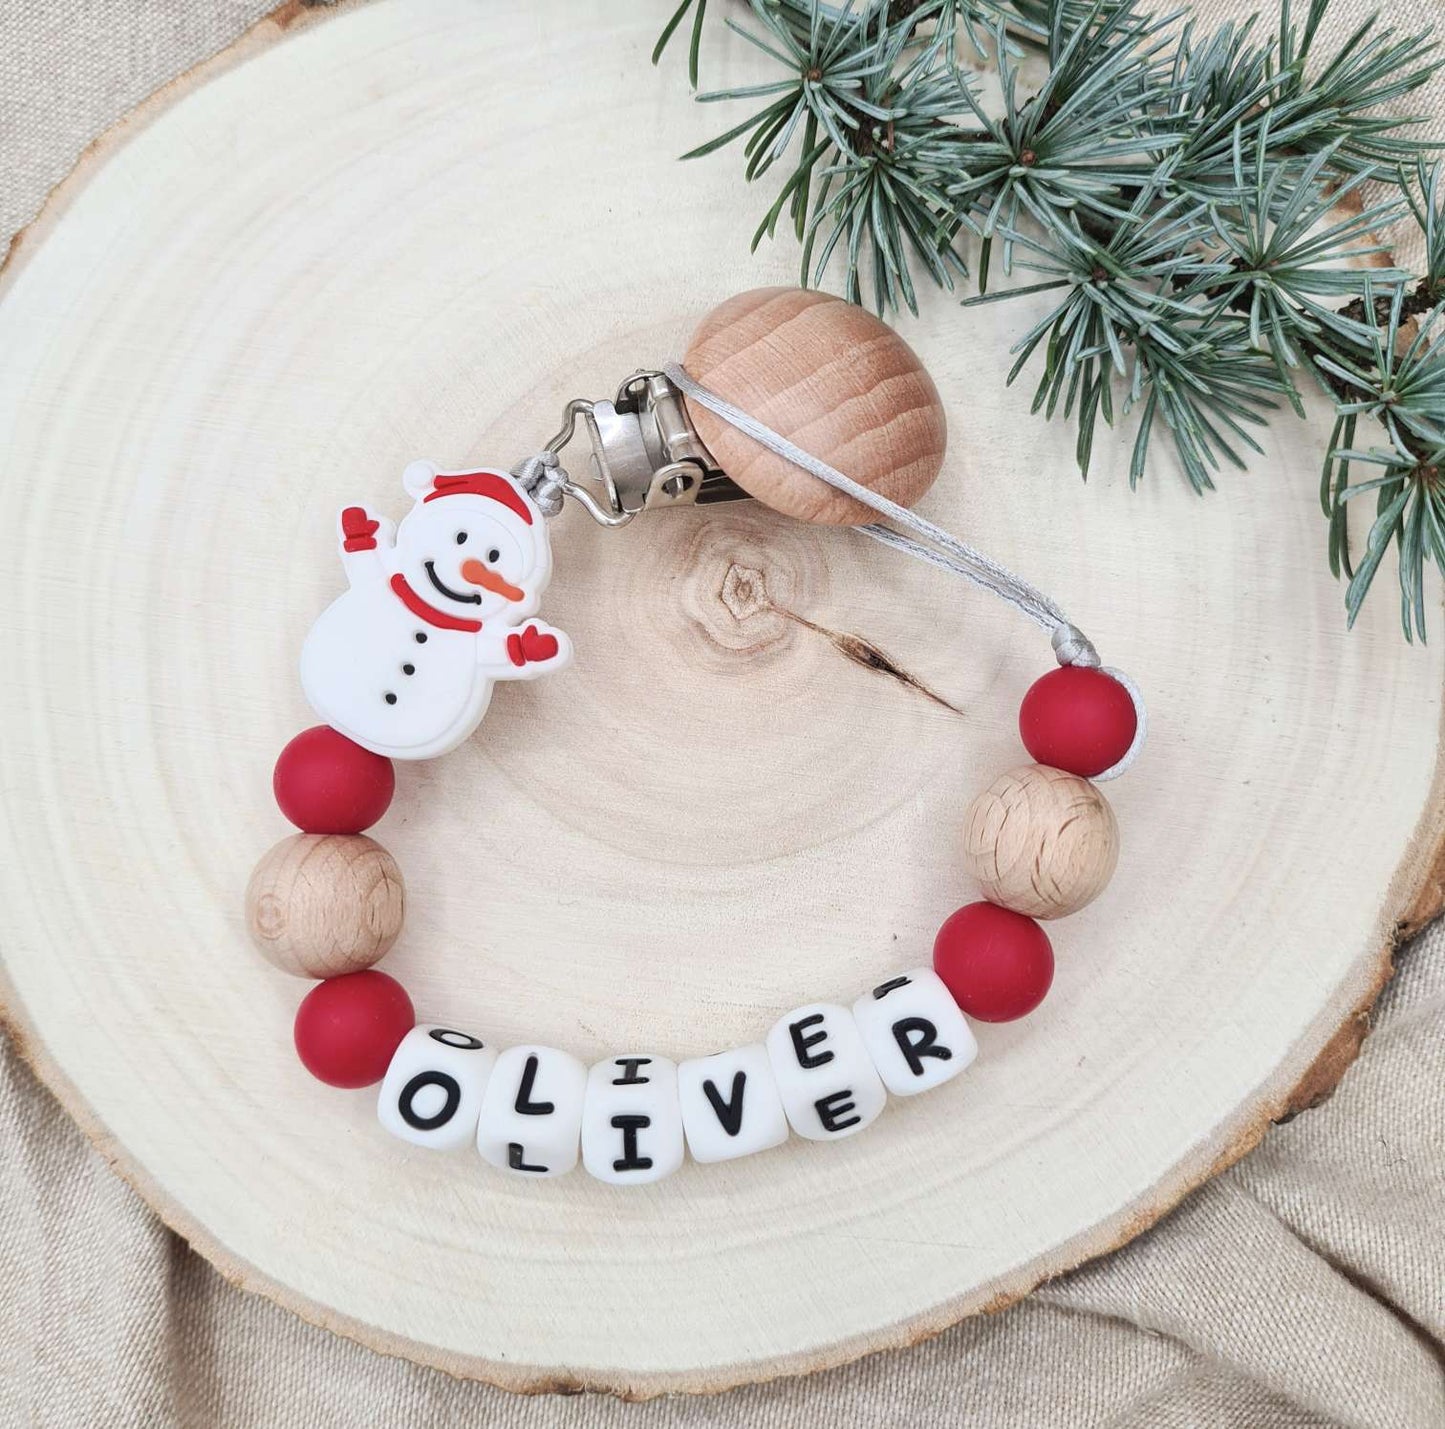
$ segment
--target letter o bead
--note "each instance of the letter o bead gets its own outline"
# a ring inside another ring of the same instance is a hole
[[[970,1028],[948,988],[931,968],[915,968],[883,982],[853,1003],[853,1015],[870,1056],[888,1091],[899,1097],[915,1095],[947,1082],[964,1070],[975,1059],[978,1047]]]
[[[588,1069],[570,1054],[540,1045],[524,1045],[506,1049],[499,1055],[484,1092],[476,1134],[477,1149],[484,1159],[501,1169],[532,1177],[557,1176],[570,1172],[577,1163]]]
[[[473,1035],[446,1027],[428,1024],[415,1027],[401,1042],[391,1060],[378,1097],[378,1118],[385,1129],[403,1141],[437,1150],[454,1150],[469,1144],[475,1137],[484,1091],[499,1054]]]
[[[878,1116],[886,1103],[886,1092],[851,1012],[842,1006],[818,1003],[796,1009],[777,1021],[766,1038],[767,1052],[789,1122],[795,1133],[809,1140],[834,1140],[860,1132]]]
[[[643,1184],[660,1180],[678,1169],[684,1160],[684,1134],[678,1096],[677,1068],[668,1058],[646,1055],[613,1056],[593,1066],[589,1071],[581,1134],[582,1157],[585,1169],[593,1178],[615,1185]]]

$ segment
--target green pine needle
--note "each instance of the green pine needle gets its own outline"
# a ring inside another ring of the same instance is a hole
[[[694,9],[689,50],[689,77],[692,88],[696,89],[699,76],[699,53],[708,0],[683,0],[664,27],[652,51],[651,60],[653,65],[657,65],[672,36],[690,9]]]
[[[1345,616],[1353,624],[1389,553],[1395,551],[1405,637],[1425,639],[1428,566],[1445,569],[1445,343],[1445,167],[1402,106],[1442,65],[1429,35],[1403,35],[1371,19],[1329,51],[1321,36],[1329,0],[1283,1],[1272,33],[1260,17],[1205,32],[1181,13],[1157,14],[1129,0],[748,0],[746,23],[726,23],[765,54],[775,73],[757,85],[698,94],[699,101],[750,103],[752,112],[685,156],[697,158],[739,143],[748,180],[780,175],[753,237],[754,248],[785,220],[801,246],[802,282],[819,283],[836,268],[847,298],[879,309],[915,308],[921,283],[951,289],[972,272],[977,291],[964,305],[1050,297],[1047,308],[1017,339],[1009,382],[1034,369],[1033,411],[1075,424],[1077,464],[1087,476],[1100,429],[1132,423],[1131,483],[1144,479],[1157,437],[1170,442],[1186,479],[1201,493],[1260,449],[1256,433],[1284,403],[1303,415],[1305,387],[1321,387],[1337,408],[1319,480],[1329,567],[1345,583]],[[1403,218],[1418,225],[1426,252],[1421,275],[1394,267],[1381,235]],[[682,0],[658,38],[655,61],[691,12],[689,72],[694,89],[707,0]],[[996,69],[1001,101],[986,105],[961,62],[972,51]],[[1374,513],[1361,549],[1352,552],[1348,511],[1373,495]],[[994,258],[1013,285],[990,289]]]

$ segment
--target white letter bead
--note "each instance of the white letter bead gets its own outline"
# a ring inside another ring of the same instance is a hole
[[[576,1166],[588,1071],[579,1060],[562,1051],[538,1045],[525,1045],[506,1049],[498,1057],[482,1101],[476,1139],[478,1151],[492,1165],[527,1176],[558,1176],[570,1171]]]
[[[721,1162],[764,1151],[783,1143],[788,1138],[788,1123],[764,1045],[752,1044],[681,1063],[677,1069],[679,1100],[688,1149],[698,1163]]]
[[[438,1150],[454,1150],[467,1144],[475,1134],[484,1092],[499,1054],[472,1035],[437,1025],[418,1025],[402,1040],[389,1065],[378,1097],[378,1118],[385,1129],[404,1141]]]
[[[671,1060],[646,1054],[610,1057],[592,1067],[588,1077],[581,1135],[582,1160],[588,1173],[601,1181],[618,1185],[647,1183],[662,1179],[679,1168],[684,1160],[684,1134],[678,1098],[677,1068]]]
[[[886,1104],[886,1093],[851,1013],[842,1006],[818,1003],[798,1008],[781,1018],[770,1031],[766,1040],[769,1057],[789,1123],[797,1134],[809,1140],[832,1140],[857,1133],[874,1120]]]
[[[976,1057],[977,1046],[969,1025],[943,981],[927,967],[914,969],[881,983],[854,1003],[852,1012],[868,1052],[888,1090],[898,1096],[910,1096],[943,1084],[965,1069]]]

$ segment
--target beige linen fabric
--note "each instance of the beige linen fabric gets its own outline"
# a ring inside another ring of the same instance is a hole
[[[94,1152],[6,1042],[0,1052],[0,1425],[486,1425],[650,1429],[656,1426],[971,1424],[1000,1429],[1081,1426],[1415,1429],[1445,1425],[1445,967],[1445,923],[1407,949],[1360,1060],[1328,1104],[1272,1131],[1258,1150],[1120,1253],[1048,1286],[1005,1314],[968,1321],[930,1343],[834,1371],[709,1398],[628,1405],[593,1397],[521,1399],[372,1354],[230,1286],[155,1219]],[[154,88],[222,47],[269,8],[268,0],[5,0],[0,6],[0,245],[31,216],[86,143]],[[1411,28],[1429,21],[1428,4],[1397,4],[1391,17]],[[1359,0],[1335,0],[1336,22],[1365,12]],[[1208,19],[1246,8],[1215,0],[1201,7]]]

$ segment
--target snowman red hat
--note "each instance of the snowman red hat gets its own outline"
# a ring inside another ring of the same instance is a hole
[[[438,570],[444,575],[451,555],[465,555],[466,533],[479,534],[478,521],[490,523],[502,552],[513,550],[514,560],[503,559],[499,570],[513,586],[540,590],[550,575],[550,549],[541,512],[517,480],[503,470],[484,467],[444,471],[428,459],[410,462],[402,474],[403,485],[415,503],[397,529],[395,564],[420,593]],[[516,612],[530,614],[536,605],[533,597],[528,610]],[[433,575],[427,574],[427,562],[433,562]],[[521,599],[515,593],[508,598],[516,604]],[[461,581],[472,579],[459,570]],[[454,533],[459,546],[450,544]]]
[[[533,510],[509,474],[486,468],[468,472],[441,472],[429,461],[419,460],[409,464],[403,474],[403,483],[410,494],[420,502],[426,503],[451,495],[473,495],[497,502],[511,511],[529,526],[534,524]]]

